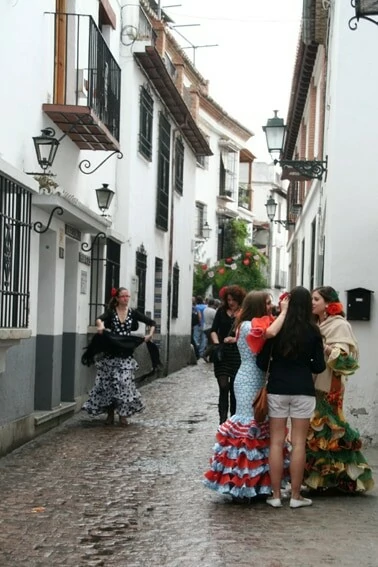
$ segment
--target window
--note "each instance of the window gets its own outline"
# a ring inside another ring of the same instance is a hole
[[[237,153],[225,150],[222,150],[220,157],[220,167],[219,190],[219,195],[228,197],[233,198],[235,197],[236,181],[236,161]]]
[[[175,147],[175,189],[181,196],[183,193],[184,166],[184,146],[182,140],[177,137]]]
[[[116,242],[108,238],[106,241],[106,252],[102,239],[97,239],[91,251],[91,269],[90,292],[89,315],[89,324],[94,325],[97,318],[105,309],[111,297],[111,288],[119,288],[120,266],[120,245]]]
[[[140,312],[145,313],[146,289],[146,283],[147,261],[147,254],[143,244],[139,248],[136,253],[136,274],[138,278],[139,282],[138,300],[137,304],[137,308]]]
[[[206,218],[206,205],[200,202],[196,202],[196,208],[195,229],[195,236],[201,238],[203,237],[203,228]]]
[[[27,328],[29,313],[29,278],[30,254],[31,206],[31,194],[24,188],[0,173],[0,290],[0,328]]]
[[[315,264],[316,242],[316,218],[312,221],[311,228],[311,254],[310,275],[310,290],[314,289],[315,285]]]
[[[169,196],[169,184],[170,162],[170,141],[171,127],[166,117],[162,113],[160,114],[159,129],[158,168],[156,218],[156,226],[164,231],[168,231],[168,218]]]
[[[140,90],[140,116],[139,139],[139,152],[150,161],[152,160],[152,145],[153,123],[153,100],[151,95],[150,95],[148,87],[142,86]]]
[[[178,313],[179,293],[179,267],[177,263],[178,262],[176,262],[173,268],[172,297],[172,318],[178,318]]]
[[[155,332],[154,342],[159,343],[159,339],[157,337],[161,332],[161,323],[162,301],[162,294],[163,272],[163,261],[161,258],[155,257],[155,282],[154,305],[154,319],[156,323]]]

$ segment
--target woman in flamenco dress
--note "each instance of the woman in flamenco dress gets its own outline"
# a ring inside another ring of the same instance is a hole
[[[306,450],[305,484],[312,490],[336,489],[348,493],[366,492],[374,486],[371,469],[361,451],[362,442],[358,431],[353,429],[346,421],[343,410],[343,402],[346,379],[358,369],[358,346],[350,325],[346,319],[336,291],[330,286],[316,288],[312,294],[313,312],[317,319],[323,339],[326,370],[317,376],[315,383],[317,401],[314,415],[311,421]]]
[[[257,423],[254,417],[252,403],[257,393],[264,383],[265,373],[256,366],[256,357],[267,339],[275,336],[281,328],[286,315],[288,300],[282,302],[280,315],[275,319],[271,315],[272,304],[270,294],[265,292],[251,291],[244,299],[241,310],[235,322],[237,345],[240,353],[241,363],[235,379],[234,388],[236,400],[236,413],[219,426],[216,436],[216,442],[210,462],[210,468],[205,473],[204,485],[223,495],[228,495],[238,502],[247,501],[259,495],[269,495],[271,491],[268,460],[269,452],[269,423],[267,418],[264,423]],[[287,470],[288,462],[286,453],[285,468]]]

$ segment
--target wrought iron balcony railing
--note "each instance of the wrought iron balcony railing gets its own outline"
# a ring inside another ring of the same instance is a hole
[[[68,107],[72,115],[76,115],[77,124],[90,124],[90,120],[82,115],[81,108],[89,108],[95,116],[95,122],[103,124],[114,139],[119,141],[120,111],[121,70],[102,35],[91,16],[68,13],[49,13],[54,19],[54,75],[53,104],[46,104],[43,108],[59,126],[68,122],[74,124],[74,118],[68,118],[62,106]],[[115,149],[110,147],[94,147],[92,149]],[[71,135],[74,141],[78,141]]]

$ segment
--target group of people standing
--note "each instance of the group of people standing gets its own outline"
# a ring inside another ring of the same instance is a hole
[[[290,480],[291,493],[290,508],[298,508],[311,505],[312,500],[301,495],[303,483],[311,490],[323,490],[333,488],[350,493],[363,492],[372,488],[373,482],[371,470],[361,452],[361,440],[358,433],[346,422],[342,408],[346,377],[358,369],[358,347],[350,325],[346,319],[336,291],[328,286],[315,289],[312,293],[300,286],[295,288],[280,301],[278,317],[272,317],[272,301],[269,293],[254,291],[247,294],[239,286],[230,286],[224,290],[222,303],[215,316],[210,334],[212,342],[219,351],[214,357],[214,371],[219,387],[219,414],[220,422],[209,470],[205,474],[205,485],[221,494],[229,495],[240,502],[264,494],[268,505],[277,508],[282,506],[282,487]],[[259,424],[254,417],[253,400],[268,376],[268,419]]]

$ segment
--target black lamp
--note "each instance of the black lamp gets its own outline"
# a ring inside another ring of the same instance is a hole
[[[102,211],[102,216],[105,216],[105,210],[106,212],[109,208],[115,193],[113,190],[109,189],[108,184],[102,184],[102,187],[95,190],[96,192],[97,201],[99,209]]]
[[[50,128],[46,128],[42,130],[41,129],[42,135],[33,137],[34,144],[38,162],[43,171],[46,172],[47,168],[51,167],[54,161],[60,141],[55,138],[55,133],[54,129]]]
[[[211,230],[212,230],[209,225],[207,221],[206,221],[203,226],[202,229],[202,234],[203,238],[207,240],[210,238]]]
[[[378,0],[351,0],[351,4],[355,9],[355,16],[349,20],[349,25],[350,29],[355,30],[360,19],[364,19],[378,25],[378,20],[373,19],[371,16],[378,16]]]
[[[270,221],[274,221],[273,220],[275,216],[277,207],[277,203],[275,202],[274,198],[270,196],[265,206],[267,210],[267,215]]]
[[[295,224],[295,222],[287,220],[284,220],[280,219],[274,220],[275,214],[276,214],[277,204],[273,197],[271,196],[270,196],[265,205],[265,206],[267,210],[267,215],[270,221],[279,224],[283,225],[287,230],[289,226],[291,226]]]
[[[267,124],[263,126],[263,130],[266,136],[268,150],[271,155],[280,156],[282,149],[284,145],[286,130],[286,126],[283,119],[278,117],[278,110],[274,110],[274,117],[267,120]]]
[[[323,174],[327,172],[327,161],[309,160],[284,160],[274,159],[274,165],[279,164],[286,174],[290,174],[285,179],[293,180],[322,179]],[[280,157],[284,147],[287,128],[283,119],[277,116],[278,111],[274,109],[274,117],[269,119],[266,125],[262,127],[266,137],[268,149],[272,156],[276,155]]]

